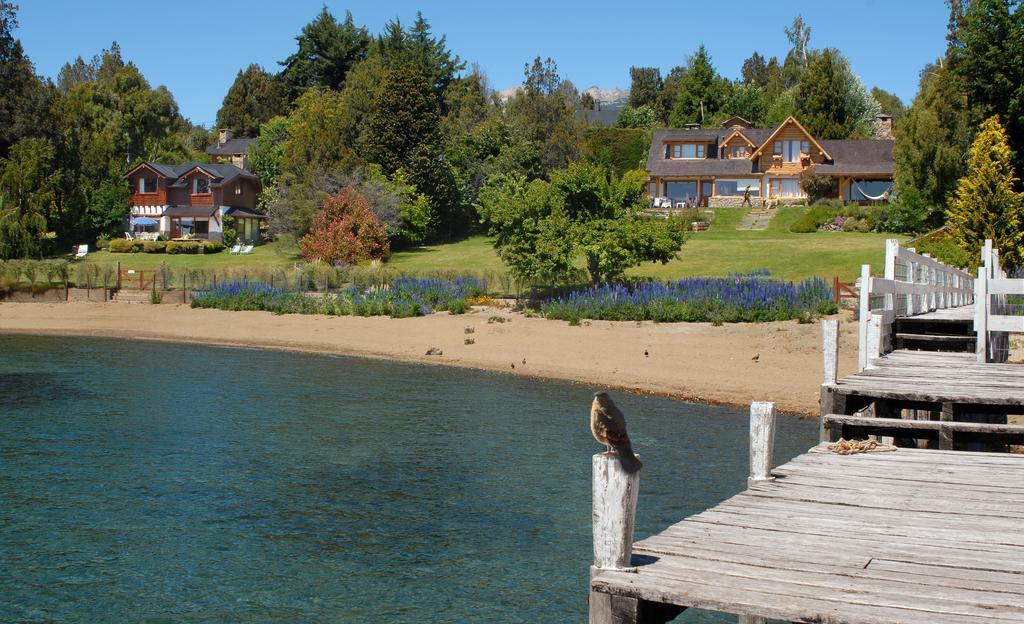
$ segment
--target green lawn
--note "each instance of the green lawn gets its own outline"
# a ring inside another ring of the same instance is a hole
[[[267,270],[274,267],[290,268],[302,261],[294,247],[285,247],[275,242],[255,246],[252,254],[242,255],[233,255],[227,250],[214,254],[158,254],[136,253],[112,253],[105,251],[90,252],[87,257],[87,262],[104,266],[120,262],[122,269],[157,269],[164,261],[172,270],[187,269],[222,270],[240,269]]]
[[[740,231],[735,228],[748,210],[737,208],[718,208],[710,229],[705,232],[693,233],[684,245],[678,259],[666,265],[646,264],[628,271],[629,275],[650,276],[662,279],[676,279],[689,276],[717,276],[766,268],[775,276],[786,279],[798,279],[815,275],[830,278],[837,274],[843,281],[851,281],[860,275],[860,265],[867,263],[880,270],[884,259],[885,239],[896,235],[835,232],[821,232],[798,234],[789,232],[789,226],[804,211],[804,207],[782,207],[767,229],[762,231]],[[455,243],[420,248],[394,253],[388,265],[409,272],[436,269],[448,269],[474,271],[504,270],[487,236],[474,236]]]

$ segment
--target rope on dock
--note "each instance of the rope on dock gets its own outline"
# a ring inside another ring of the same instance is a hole
[[[828,450],[837,454],[844,455],[873,452],[889,452],[897,450],[896,446],[888,444],[882,444],[873,439],[857,440],[852,440],[840,439],[839,441],[829,444],[827,448]]]

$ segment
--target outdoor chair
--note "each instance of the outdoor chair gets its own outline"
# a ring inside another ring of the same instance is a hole
[[[239,254],[242,248],[242,244],[236,244],[230,248],[230,254]]]
[[[134,240],[134,238],[131,232],[127,231],[123,233],[125,234],[125,237],[128,241]]]
[[[245,246],[241,249],[239,253],[242,255],[244,255],[248,254],[252,252],[254,248],[254,245],[250,244]]]
[[[89,248],[87,244],[78,245],[75,250],[75,258],[78,259],[84,258],[87,256]]]

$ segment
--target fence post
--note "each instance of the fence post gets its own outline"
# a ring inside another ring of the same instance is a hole
[[[631,563],[633,535],[640,471],[628,472],[623,469],[621,462],[616,454],[598,453],[592,457],[592,471],[593,563],[590,570],[591,579],[603,569],[620,569],[629,567]],[[613,613],[623,610],[637,613],[640,600],[591,591],[589,597],[589,623],[594,624],[609,624],[620,621]]]
[[[899,243],[898,239],[886,239],[886,245],[884,275],[884,279],[895,281],[896,277],[895,271],[897,263],[899,262]],[[885,309],[895,309],[895,294],[885,294]]]
[[[978,278],[975,284],[975,318],[974,325],[976,333],[976,353],[978,362],[983,363],[987,362],[988,344],[988,331],[987,327],[989,300],[987,292],[987,267],[982,266],[978,268]]]
[[[117,290],[120,290],[122,286],[121,269],[121,264],[119,260],[116,264],[117,275],[116,286]]]
[[[750,410],[750,471],[748,479],[748,486],[761,482],[772,480],[770,473],[773,461],[774,440],[776,416],[775,404],[771,402],[752,402]]]
[[[862,266],[859,290],[860,299],[859,304],[859,331],[858,335],[859,359],[859,370],[862,371],[867,367],[867,334],[868,322],[870,315],[870,290],[871,286],[870,265],[866,264]]]

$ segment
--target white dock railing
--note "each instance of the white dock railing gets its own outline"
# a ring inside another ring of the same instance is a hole
[[[908,317],[946,308],[957,307],[973,303],[975,286],[972,276],[963,270],[949,266],[925,254],[919,254],[912,248],[902,248],[898,240],[890,239],[886,241],[886,254],[883,278],[871,277],[870,265],[863,265],[858,284],[860,296],[859,319],[859,370],[868,368],[871,361],[891,348],[888,339],[891,335],[889,328],[897,317]]]
[[[1000,263],[999,250],[994,248],[991,240],[986,240],[981,252],[981,265],[978,269],[976,284],[978,303],[975,310],[974,325],[977,336],[976,351],[979,362],[1004,362],[1008,359],[1009,333],[1013,332],[1024,333],[1024,314],[1012,314],[1014,306],[1008,303],[1008,295],[1024,296],[1024,279],[1008,278]]]

